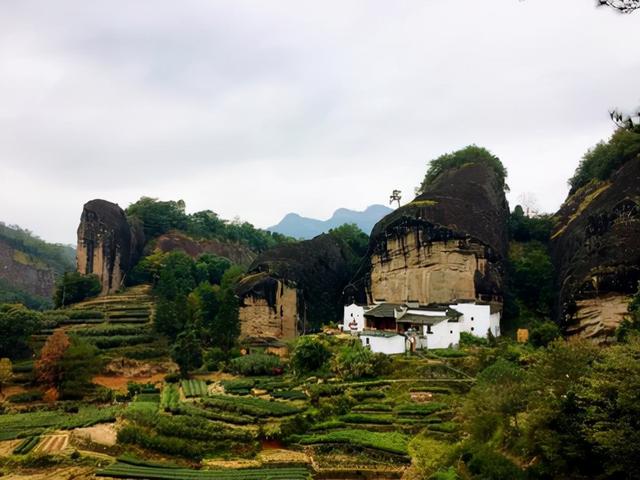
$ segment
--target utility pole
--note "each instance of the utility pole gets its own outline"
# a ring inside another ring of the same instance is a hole
[[[398,209],[400,206],[400,201],[402,197],[401,196],[401,191],[396,189],[395,188],[390,196],[390,204],[394,204],[393,203],[395,200],[398,204]]]

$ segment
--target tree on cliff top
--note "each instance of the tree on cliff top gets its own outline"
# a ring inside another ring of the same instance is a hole
[[[416,195],[422,194],[430,184],[431,184],[443,173],[448,170],[459,168],[468,164],[484,164],[493,169],[497,176],[501,187],[508,191],[508,187],[505,182],[507,175],[507,171],[500,160],[486,149],[475,145],[470,145],[460,150],[442,155],[435,159],[430,161],[428,170],[420,186],[416,190]]]
[[[587,184],[592,180],[606,180],[620,167],[627,162],[640,156],[640,125],[632,128],[618,128],[607,142],[601,142],[587,152],[583,157],[573,176],[568,182],[571,188],[570,193],[573,193],[581,187]]]

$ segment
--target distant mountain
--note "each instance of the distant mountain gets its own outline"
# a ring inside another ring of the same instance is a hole
[[[363,211],[356,211],[343,208],[336,210],[330,219],[326,220],[320,220],[301,216],[295,213],[289,213],[276,225],[268,228],[267,230],[279,233],[296,238],[305,239],[310,239],[333,228],[337,227],[346,223],[354,223],[367,234],[370,234],[373,227],[377,222],[392,211],[392,209],[383,205],[371,205]]]

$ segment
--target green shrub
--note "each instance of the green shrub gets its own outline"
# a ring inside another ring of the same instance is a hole
[[[80,319],[104,319],[104,313],[100,311],[94,310],[64,310],[64,314],[68,315],[68,318],[73,320]]]
[[[447,405],[443,403],[431,402],[432,403],[420,404],[402,404],[397,406],[394,410],[395,413],[400,416],[427,416],[447,408]]]
[[[487,339],[479,337],[467,332],[460,332],[460,339],[459,346],[487,346],[488,344]]]
[[[295,373],[300,375],[322,369],[327,363],[331,357],[331,352],[326,342],[316,336],[302,336],[296,343],[291,358],[291,365]]]
[[[180,382],[182,376],[178,373],[170,373],[166,375],[165,374],[164,381],[168,383],[176,383]]]
[[[446,349],[432,349],[428,351],[439,357],[446,358],[457,358],[466,357],[468,354],[463,351],[459,350],[450,348]]]
[[[529,342],[536,347],[545,347],[555,339],[561,336],[561,332],[560,329],[556,323],[549,321],[537,322],[532,325],[529,330]]]
[[[40,391],[30,391],[28,392],[20,393],[9,396],[7,400],[12,403],[26,403],[38,401],[41,401],[43,397],[43,393]]]
[[[365,347],[358,341],[356,341],[347,346],[343,347],[333,359],[331,367],[333,372],[341,378],[351,380],[358,379],[364,377],[371,377],[380,374],[379,370],[376,368],[380,362],[380,354],[374,354],[370,349]]]
[[[261,375],[272,375],[280,373],[282,366],[280,358],[274,355],[261,353],[255,353],[235,358],[229,362],[229,367],[232,372],[237,374],[246,376]]]
[[[342,415],[339,419],[343,422],[347,423],[362,424],[393,424],[393,416],[386,414],[366,414],[352,413],[350,414]]]
[[[292,440],[303,445],[326,444],[345,444],[351,447],[361,447],[399,455],[407,455],[408,451],[408,440],[405,435],[397,432],[375,432],[364,430],[347,429],[343,430],[335,430],[324,433],[317,433],[298,436],[294,436]]]
[[[213,395],[203,400],[203,406],[249,415],[256,417],[277,417],[291,415],[298,413],[303,409],[295,407],[288,403],[280,402],[274,400],[270,401],[251,397],[232,397],[224,395]]]
[[[494,480],[519,480],[525,477],[522,471],[510,460],[506,457],[485,445],[475,445],[465,451],[462,458],[467,465],[470,472],[477,478],[484,478]]]
[[[189,380],[183,380],[181,383],[182,388],[186,398],[203,396],[207,394],[207,386],[205,382],[201,380],[196,380],[193,379]]]

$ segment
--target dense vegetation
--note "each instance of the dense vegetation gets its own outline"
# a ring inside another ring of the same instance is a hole
[[[470,145],[460,150],[450,153],[444,154],[437,158],[430,161],[428,170],[420,186],[416,190],[417,195],[423,193],[429,185],[433,183],[442,173],[450,169],[456,169],[468,164],[485,164],[494,170],[496,174],[501,188],[509,189],[506,184],[507,170],[499,159],[484,148],[474,145]]]
[[[632,128],[622,128],[617,130],[607,142],[601,142],[587,152],[583,157],[573,176],[568,182],[571,188],[571,193],[586,185],[593,180],[607,180],[618,168],[631,159],[637,158],[640,153],[640,126],[635,126]]]
[[[48,243],[39,238],[27,229],[23,229],[18,226],[12,225],[8,226],[0,221],[0,240],[10,245],[13,249],[18,250],[32,257],[34,263],[48,266],[52,268],[56,274],[60,275],[64,273],[75,269],[75,251],[72,247],[65,245]]]
[[[185,213],[185,201],[161,201],[157,199],[147,197],[143,197],[131,205],[126,210],[127,215],[139,219],[142,224],[146,238],[150,240],[171,230],[178,230],[198,239],[216,239],[244,244],[256,252],[261,252],[280,243],[292,240],[280,234],[257,229],[247,222],[235,221],[230,222],[219,218],[217,214],[209,210],[200,211],[190,214]]]

